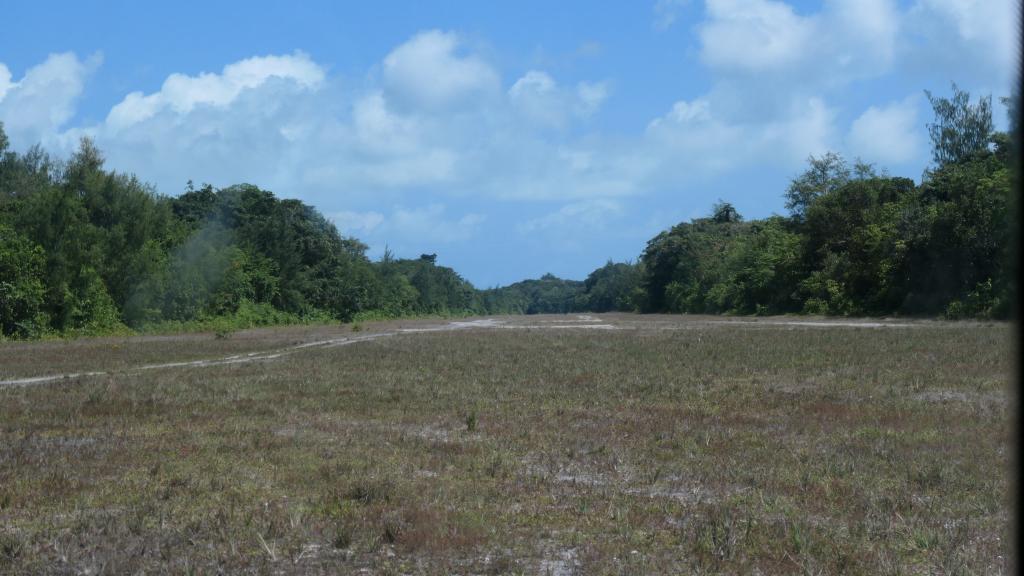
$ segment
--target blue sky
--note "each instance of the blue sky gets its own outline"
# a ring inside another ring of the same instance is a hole
[[[789,3],[771,0],[658,0],[651,2],[173,2],[17,2],[5,7],[0,36],[0,119],[17,150],[38,142],[60,157],[71,153],[82,136],[91,136],[106,153],[108,168],[134,173],[164,194],[180,194],[188,180],[222,186],[244,181],[314,205],[346,234],[361,238],[378,257],[386,245],[400,257],[431,253],[481,288],[547,273],[579,279],[608,260],[636,259],[651,236],[677,222],[706,214],[717,199],[729,200],[749,219],[783,212],[782,192],[810,155],[832,150],[918,180],[930,157],[925,124],[932,118],[924,90],[948,95],[951,80],[975,94],[1008,95],[1018,70],[1016,4],[1010,0],[839,0]],[[1004,109],[996,105],[997,125],[1006,126]]]

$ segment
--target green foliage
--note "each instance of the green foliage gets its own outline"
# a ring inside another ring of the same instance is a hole
[[[806,298],[814,298],[828,303],[828,312],[832,314],[878,313],[899,309],[906,296],[905,257],[907,246],[901,233],[901,219],[916,202],[914,183],[910,179],[876,177],[868,179],[855,180],[819,198],[808,208],[803,228],[803,247],[810,273],[800,286],[800,293]]]
[[[437,254],[397,260],[388,250],[379,262],[369,262],[366,244],[345,236],[312,207],[245,183],[221,189],[189,182],[183,195],[166,198],[132,176],[105,170],[102,153],[86,137],[68,161],[54,160],[37,145],[20,154],[12,150],[0,124],[0,334],[6,337],[32,337],[44,334],[92,334],[160,328],[230,330],[279,322],[342,321],[490,313],[549,313],[625,311],[757,314],[796,312],[837,315],[898,313],[1006,319],[1016,292],[1009,246],[1013,238],[1012,139],[992,129],[990,96],[973,103],[954,83],[952,98],[929,96],[936,118],[929,126],[936,165],[920,184],[881,173],[857,159],[852,167],[837,153],[809,157],[807,170],[793,179],[784,194],[790,215],[745,222],[732,204],[719,200],[708,217],[680,223],[650,239],[637,264],[607,262],[581,282],[548,275],[499,288],[477,290],[451,268],[437,265]]]
[[[836,315],[901,313],[994,318],[1008,318],[1015,288],[1010,270],[1011,223],[1008,218],[1012,201],[1009,145],[1003,135],[995,134],[995,149],[975,150],[969,157],[942,165],[919,185],[908,179],[878,175],[871,166],[858,162],[852,177],[842,157],[831,153],[820,159],[811,157],[809,170],[795,180],[786,194],[794,214],[789,218],[777,217],[743,223],[726,210],[727,203],[717,203],[712,217],[681,223],[651,240],[641,258],[640,294],[634,297],[644,311],[755,314],[794,312]]]
[[[719,301],[722,296],[710,292],[712,287],[725,281],[729,271],[725,265],[727,255],[735,242],[751,230],[751,224],[730,220],[716,221],[713,217],[696,219],[688,223],[680,223],[668,231],[660,234],[650,241],[641,257],[645,273],[640,283],[646,294],[644,311],[686,312],[691,313],[723,312]]]
[[[935,121],[927,126],[933,145],[933,159],[938,166],[964,161],[977,154],[988,150],[994,128],[992,119],[991,96],[981,97],[976,105],[970,104],[970,96],[968,92],[960,90],[954,82],[952,86],[953,94],[951,98],[936,97],[926,90],[926,94],[935,114]]]
[[[988,152],[959,163],[948,164],[933,173],[920,187],[922,209],[920,230],[910,247],[908,275],[914,279],[912,304],[916,308],[930,311],[941,310],[947,302],[964,298],[980,284],[991,282],[994,297],[1003,303],[993,313],[999,317],[1006,317],[1014,288],[1010,271],[1011,214],[1012,192],[1009,159],[1000,157],[998,153]]]
[[[744,219],[733,206],[733,204],[720,200],[713,206],[712,213],[712,220],[717,223],[725,223],[740,222]]]
[[[44,261],[44,253],[41,247],[33,243],[7,226],[0,223],[0,335],[7,336],[29,337],[38,335],[46,326],[47,320],[42,309],[45,295],[42,273]]]
[[[625,311],[634,311],[637,307],[634,298],[640,282],[641,275],[639,266],[631,263],[615,263],[609,260],[604,266],[593,271],[584,282],[583,291],[576,300],[576,308],[594,312]]]
[[[381,296],[377,308],[382,311],[400,314],[437,314],[444,315],[469,311],[480,311],[481,307],[477,290],[452,269],[436,265],[436,254],[425,254],[417,259],[392,259],[389,254],[377,265],[380,280]]]
[[[551,274],[545,274],[539,279],[524,280],[505,287],[488,289],[481,294],[482,306],[490,314],[504,313],[509,314],[531,314],[554,313],[559,314],[580,311],[584,288],[584,282],[561,279]]]
[[[722,280],[710,289],[710,299],[717,310],[744,314],[789,311],[794,308],[793,287],[799,272],[802,250],[799,235],[792,231],[788,222],[779,216],[754,222],[744,234],[731,243],[725,255],[724,267],[726,271]]]
[[[81,270],[71,285],[65,288],[64,300],[67,305],[65,310],[66,320],[63,327],[66,332],[78,335],[94,335],[123,332],[125,328],[120,320],[120,314],[103,281],[99,274],[91,268],[86,267]]]
[[[232,314],[216,315],[202,314],[184,321],[170,320],[159,320],[145,324],[138,328],[138,332],[147,333],[186,332],[209,332],[227,334],[244,329],[287,324],[294,325],[328,324],[334,319],[328,313],[320,312],[307,315],[297,315],[280,310],[267,303],[256,303],[243,299]]]
[[[390,316],[415,313],[479,310],[476,290],[449,268],[437,267],[432,258],[377,266],[365,257],[366,246],[356,239],[342,237],[333,225],[311,207],[296,200],[280,200],[267,191],[245,184],[217,190],[206,184],[197,190],[190,182],[184,194],[174,199],[161,196],[133,177],[104,170],[102,153],[86,138],[68,162],[53,161],[38,146],[21,155],[9,150],[5,134],[0,151],[0,221],[3,225],[3,334],[25,336],[48,331],[79,334],[124,329],[122,322],[140,330],[152,326],[208,326],[213,318],[224,318],[230,326],[312,318],[350,319],[362,311],[379,310]]]
[[[809,167],[805,172],[793,179],[785,194],[786,206],[796,220],[801,220],[807,208],[819,197],[835,190],[849,182],[851,177],[851,173],[845,160],[839,155],[833,152],[827,152],[823,157],[809,156],[808,161]]]

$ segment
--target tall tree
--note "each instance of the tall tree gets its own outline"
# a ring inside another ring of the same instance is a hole
[[[851,172],[844,158],[838,154],[830,151],[820,157],[809,156],[808,160],[809,166],[807,170],[792,180],[785,194],[786,206],[796,220],[802,221],[810,204],[820,196],[835,191],[849,182],[851,178]]]
[[[970,94],[952,83],[953,97],[947,98],[934,96],[930,91],[924,90],[935,114],[935,122],[927,124],[933,147],[933,159],[938,166],[963,161],[980,152],[987,150],[994,130],[993,126],[991,104],[991,95],[979,98],[977,104],[970,104]]]

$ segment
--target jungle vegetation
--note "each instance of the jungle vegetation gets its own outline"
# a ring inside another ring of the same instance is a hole
[[[367,245],[343,234],[313,207],[246,183],[219,189],[189,182],[183,194],[168,197],[131,175],[105,169],[102,152],[87,138],[68,160],[52,157],[38,145],[22,153],[12,150],[0,124],[0,337],[95,334],[190,325],[218,320],[233,326],[431,314],[548,313],[626,311],[683,313],[883,315],[1008,318],[1014,293],[1011,247],[1014,236],[1010,215],[1016,212],[1010,134],[993,130],[991,96],[974,101],[954,84],[952,98],[928,95],[936,117],[928,127],[933,146],[933,163],[917,182],[832,153],[810,157],[806,171],[796,176],[784,192],[788,214],[748,221],[726,200],[715,204],[707,217],[680,223],[652,238],[635,262],[608,262],[580,282],[550,276],[480,291],[450,268],[437,265],[435,253],[404,260],[387,252],[377,262],[367,258]]]

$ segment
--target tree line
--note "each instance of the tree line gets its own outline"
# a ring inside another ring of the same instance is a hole
[[[220,189],[190,183],[179,197],[163,196],[135,177],[105,169],[102,153],[86,138],[68,160],[53,158],[38,145],[21,154],[11,149],[0,123],[0,335],[7,337],[94,334],[221,321],[233,326],[431,314],[563,313],[621,311],[708,313],[916,314],[1006,318],[1014,293],[1009,256],[1012,203],[1010,137],[992,129],[991,97],[974,102],[954,85],[953,98],[929,97],[937,119],[929,126],[935,163],[918,184],[832,153],[810,158],[808,169],[793,180],[785,193],[789,215],[746,221],[729,202],[718,202],[709,216],[678,224],[652,238],[636,262],[607,263],[580,282],[550,276],[480,291],[450,268],[437,265],[434,253],[401,260],[388,253],[372,262],[362,241],[344,236],[313,207],[245,183]]]
[[[0,328],[4,336],[31,337],[49,334],[94,334],[218,321],[239,326],[336,319],[348,321],[360,314],[395,316],[418,314],[482,312],[478,291],[451,269],[436,265],[434,254],[414,259],[394,259],[390,253],[373,263],[366,256],[367,246],[354,238],[345,237],[315,209],[297,200],[277,198],[270,192],[245,183],[217,190],[208,185],[197,188],[190,182],[185,192],[177,197],[165,197],[132,176],[105,170],[101,153],[87,138],[67,161],[54,159],[37,145],[23,154],[11,150],[0,124]]]
[[[792,180],[784,194],[789,215],[746,221],[729,202],[719,201],[707,216],[678,224],[652,238],[635,263],[608,263],[574,285],[546,276],[535,289],[540,298],[521,308],[560,311],[621,311],[730,314],[918,315],[1007,319],[1016,291],[1012,253],[1017,198],[1014,194],[1011,135],[993,129],[991,96],[971,102],[970,95],[953,84],[953,97],[947,98],[927,94],[936,118],[927,127],[932,143],[933,164],[919,182],[890,175],[856,159],[852,165],[836,152],[809,158],[807,169]],[[1013,126],[1018,122],[1013,104],[1005,98]],[[504,289],[524,293],[521,284]]]

